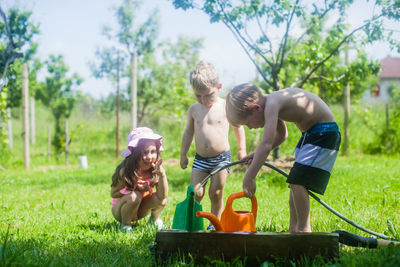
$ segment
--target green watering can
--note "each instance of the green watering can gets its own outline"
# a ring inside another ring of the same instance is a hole
[[[195,231],[204,230],[204,219],[201,217],[197,217],[196,214],[197,211],[202,211],[202,205],[194,199],[194,189],[192,185],[189,185],[187,189],[187,196],[185,200],[177,205],[175,211],[173,220],[172,229],[180,230]]]

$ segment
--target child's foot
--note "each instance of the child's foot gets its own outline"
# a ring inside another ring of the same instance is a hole
[[[215,231],[215,229],[214,225],[210,225],[207,227],[207,231]]]
[[[162,220],[160,219],[161,218],[157,219],[154,223],[156,226],[158,230],[161,230],[166,228]]]
[[[124,233],[132,233],[133,231],[133,230],[132,226],[128,225],[121,225],[120,227],[120,231]]]
[[[157,230],[167,229],[166,228],[161,218],[158,218],[158,219],[154,221],[152,220],[152,216],[150,216],[149,219],[148,223],[151,224],[155,225],[157,228]]]

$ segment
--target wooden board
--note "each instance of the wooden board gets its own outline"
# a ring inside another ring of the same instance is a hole
[[[232,233],[226,232],[193,232],[170,230],[164,230],[156,232],[156,260],[161,262],[166,260],[171,256],[176,254],[188,256],[190,254],[197,263],[209,263],[205,256],[211,259],[223,259],[226,261],[232,261],[239,257],[246,260],[246,265],[251,266],[258,265],[265,261],[274,262],[277,258],[282,259],[298,260],[304,257],[311,259],[318,255],[328,259],[339,258],[339,251],[338,234],[334,233],[299,233],[295,234],[285,233],[254,233],[236,232]]]

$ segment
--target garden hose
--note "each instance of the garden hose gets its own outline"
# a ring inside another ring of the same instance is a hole
[[[318,197],[307,189],[309,195],[322,205],[324,207],[337,216],[341,219],[353,226],[367,233],[384,239],[388,239],[395,240],[395,238],[379,233],[373,231],[364,227],[363,227],[347,218],[332,208]],[[342,237],[342,241],[346,242],[349,244],[357,243],[362,244],[359,246],[373,247],[378,240],[374,239],[376,241],[372,241],[366,238],[363,239],[363,237],[348,233],[343,230],[337,230]],[[222,166],[217,167],[206,177],[201,182],[202,186],[207,182],[210,177],[222,170],[237,164],[244,163],[248,160],[239,160]],[[276,167],[264,161],[264,166],[268,167],[288,178],[288,174]],[[356,240],[352,243],[347,240]],[[357,239],[353,236],[358,237]],[[347,233],[348,235],[344,234]]]

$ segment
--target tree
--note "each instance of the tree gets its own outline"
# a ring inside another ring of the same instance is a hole
[[[369,59],[363,50],[352,43],[353,50],[355,57],[352,62],[348,62],[338,53],[330,58],[322,64],[316,72],[301,87],[318,95],[327,102],[331,104],[335,104],[342,103],[343,99],[343,89],[346,85],[350,84],[353,99],[359,99],[369,87],[369,81],[378,75],[380,68],[379,62]],[[283,64],[280,77],[280,88],[286,88],[294,85],[296,81],[313,62],[319,58],[323,57],[328,52],[323,48],[326,46],[319,37],[322,33],[318,31],[313,38],[303,44],[298,45]],[[269,66],[265,64],[261,64],[263,70],[268,72]],[[262,85],[263,88],[269,88],[265,81]],[[326,40],[328,43],[330,38]]]
[[[45,63],[49,75],[45,79],[45,83],[40,86],[37,95],[44,105],[48,107],[51,111],[55,121],[55,131],[52,143],[57,155],[62,152],[65,152],[66,160],[66,164],[68,164],[68,148],[71,141],[68,137],[68,119],[70,116],[73,109],[76,98],[75,93],[73,90],[76,86],[80,85],[83,80],[76,74],[72,74],[69,78],[68,75],[69,68],[65,63],[62,55],[51,55]]]
[[[351,75],[351,67],[356,67],[357,65],[342,68],[341,72],[332,72],[332,66],[337,67],[339,53],[342,48],[352,42],[364,45],[379,40],[387,40],[392,46],[400,51],[400,41],[392,37],[394,31],[385,26],[385,22],[399,20],[400,16],[400,2],[375,0],[374,5],[375,13],[354,28],[350,28],[346,22],[346,12],[353,2],[347,0],[306,1],[302,2],[298,0],[274,1],[248,0],[241,1],[217,0],[198,1],[194,0],[173,0],[174,7],[186,10],[192,8],[199,9],[210,16],[210,22],[222,22],[233,34],[263,78],[266,89],[278,90],[286,83],[291,82],[290,86],[306,88],[311,86],[322,90],[326,89],[324,80],[329,71],[333,79],[340,80],[348,86],[351,78],[360,80],[357,76]],[[370,73],[374,74],[378,68],[372,61],[363,66],[373,65]],[[330,14],[334,21],[330,25],[326,23]],[[274,150],[274,158],[279,157],[279,150]],[[341,90],[335,90],[335,95],[341,95]],[[256,58],[261,59],[261,64],[257,63]],[[278,33],[276,39],[273,32]],[[297,72],[291,72],[294,68]]]
[[[188,86],[187,77],[190,70],[196,63],[199,59],[199,54],[202,47],[202,39],[189,39],[181,37],[175,43],[168,41],[163,42],[159,47],[161,58],[157,59],[155,55],[150,53],[145,55],[141,63],[141,67],[138,73],[138,123],[141,124],[144,119],[150,114],[153,121],[158,119],[161,116],[173,116],[178,119],[181,119],[183,115],[193,101],[192,93]],[[106,98],[100,100],[99,102],[102,113],[109,116],[116,109],[115,94],[113,93]],[[120,99],[121,105],[121,109],[128,111],[130,107],[130,100],[128,94],[122,94]]]
[[[172,115],[180,119],[193,101],[192,92],[188,88],[188,83],[187,79],[190,69],[195,65],[199,58],[199,53],[202,46],[202,39],[189,39],[180,37],[175,44],[169,41],[164,42],[160,49],[162,52],[162,58],[158,62],[154,54],[148,54],[143,62],[144,68],[140,73],[138,81],[139,86],[138,97],[139,103],[138,122],[142,121],[146,114],[152,114],[152,117],[157,117],[157,113],[168,116]]]
[[[158,11],[154,10],[142,24],[137,22],[141,3],[136,0],[124,0],[121,6],[114,9],[114,13],[118,23],[118,28],[115,30],[109,27],[103,27],[103,33],[108,39],[118,43],[113,46],[96,49],[96,56],[99,58],[98,63],[92,63],[92,71],[96,77],[101,78],[105,77],[110,78],[112,82],[116,82],[116,56],[119,51],[122,59],[127,58],[131,60],[120,60],[123,78],[129,76],[133,61],[136,54],[138,58],[139,69],[142,61],[146,54],[154,52],[155,46],[155,40],[157,39],[159,26],[158,17]],[[134,95],[132,101],[137,102]],[[135,80],[131,76],[130,80]],[[137,119],[132,117],[132,121]],[[133,114],[137,114],[134,110]]]
[[[2,19],[0,22],[0,64],[1,75],[0,82],[0,120],[6,120],[5,109],[21,105],[21,84],[22,62],[28,63],[33,57],[37,48],[37,44],[33,42],[34,36],[39,33],[38,26],[31,21],[31,12],[21,10],[14,8],[8,10],[8,18],[0,6],[0,15]],[[31,92],[35,90],[36,80],[36,72],[41,65],[37,60],[32,63],[29,69],[33,70],[29,75],[31,87]],[[3,142],[5,137],[1,130],[0,135]]]
[[[374,5],[376,11],[371,18],[367,19],[355,28],[350,28],[346,23],[346,12],[353,1],[342,1],[332,0],[308,2],[294,1],[275,1],[247,0],[242,1],[216,0],[197,1],[193,0],[173,0],[174,7],[184,9],[197,8],[209,15],[211,22],[222,22],[233,34],[263,78],[266,84],[275,91],[281,89],[282,77],[285,63],[298,47],[312,41],[313,33],[318,32],[323,33],[321,46],[313,46],[315,57],[305,58],[307,65],[302,74],[291,84],[302,88],[306,82],[318,74],[318,70],[330,59],[339,53],[337,52],[353,38],[357,38],[358,44],[367,44],[379,40],[387,40],[400,51],[399,41],[393,38],[393,31],[384,26],[386,21],[400,20],[400,1],[375,1]],[[335,14],[334,22],[321,31],[323,24],[330,14]],[[263,69],[255,60],[257,54],[268,67]],[[273,32],[278,32],[278,42],[274,42]],[[296,27],[296,23],[302,24],[302,28]]]

